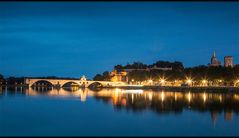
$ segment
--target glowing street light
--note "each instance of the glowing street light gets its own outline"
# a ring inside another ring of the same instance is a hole
[[[163,86],[165,82],[165,79],[161,79],[160,82]]]
[[[179,81],[178,80],[174,80],[174,85],[178,85],[179,83],[178,84]]]
[[[146,83],[150,85],[152,85],[153,79],[152,81],[151,79],[146,82]]]
[[[191,79],[187,79],[187,83],[190,84],[192,83],[192,80]]]
[[[222,80],[218,80],[219,84],[218,82],[218,86],[221,86],[222,84]]]
[[[188,85],[191,85],[192,83],[192,78],[190,77],[186,77],[186,81]]]
[[[202,79],[202,84],[205,85],[206,85],[207,81],[205,78],[203,81]]]
[[[134,79],[131,80],[131,81],[133,85]]]
[[[163,85],[165,84],[166,80],[164,77],[164,74],[163,76],[159,78],[159,82]]]

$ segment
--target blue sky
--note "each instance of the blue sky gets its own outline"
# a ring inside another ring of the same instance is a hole
[[[97,73],[101,73],[106,70],[111,71],[116,64],[125,64],[139,61],[150,64],[158,60],[177,61],[182,61],[185,67],[208,64],[214,50],[216,51],[217,57],[223,64],[223,56],[230,55],[234,57],[234,63],[239,64],[239,2],[0,2],[0,73],[6,76],[46,76],[79,77],[84,74],[90,79]]]

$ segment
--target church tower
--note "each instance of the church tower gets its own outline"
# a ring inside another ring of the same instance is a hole
[[[215,51],[214,51],[211,59],[211,63],[210,66],[220,66],[221,64],[221,62],[217,60]]]

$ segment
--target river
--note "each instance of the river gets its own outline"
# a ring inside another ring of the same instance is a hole
[[[89,89],[53,89],[41,88],[37,89],[11,88],[0,88],[0,136],[239,136],[239,94],[233,93],[216,93],[203,91],[201,92],[174,92],[159,90],[158,91],[138,89],[121,89],[117,88],[93,90]]]

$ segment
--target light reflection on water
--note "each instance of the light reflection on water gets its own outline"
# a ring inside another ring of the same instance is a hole
[[[10,96],[21,95],[32,97],[44,96],[51,97],[75,97],[79,99],[79,101],[86,103],[92,98],[98,101],[102,101],[108,104],[113,105],[114,109],[120,111],[131,111],[134,113],[141,113],[146,112],[149,110],[154,113],[158,115],[171,115],[182,114],[188,110],[193,112],[200,113],[205,113],[209,112],[211,116],[210,117],[211,126],[215,127],[217,123],[217,119],[220,114],[223,114],[225,122],[232,122],[235,117],[238,118],[239,108],[239,94],[233,93],[216,93],[198,92],[194,93],[189,91],[187,92],[179,92],[157,91],[136,89],[132,90],[120,89],[119,88],[94,90],[87,89],[63,89],[63,88],[59,90],[55,89],[39,88],[31,89],[33,88],[28,89],[18,88],[10,89],[6,90],[1,88],[0,93],[2,98]],[[236,131],[239,127],[235,127]]]

